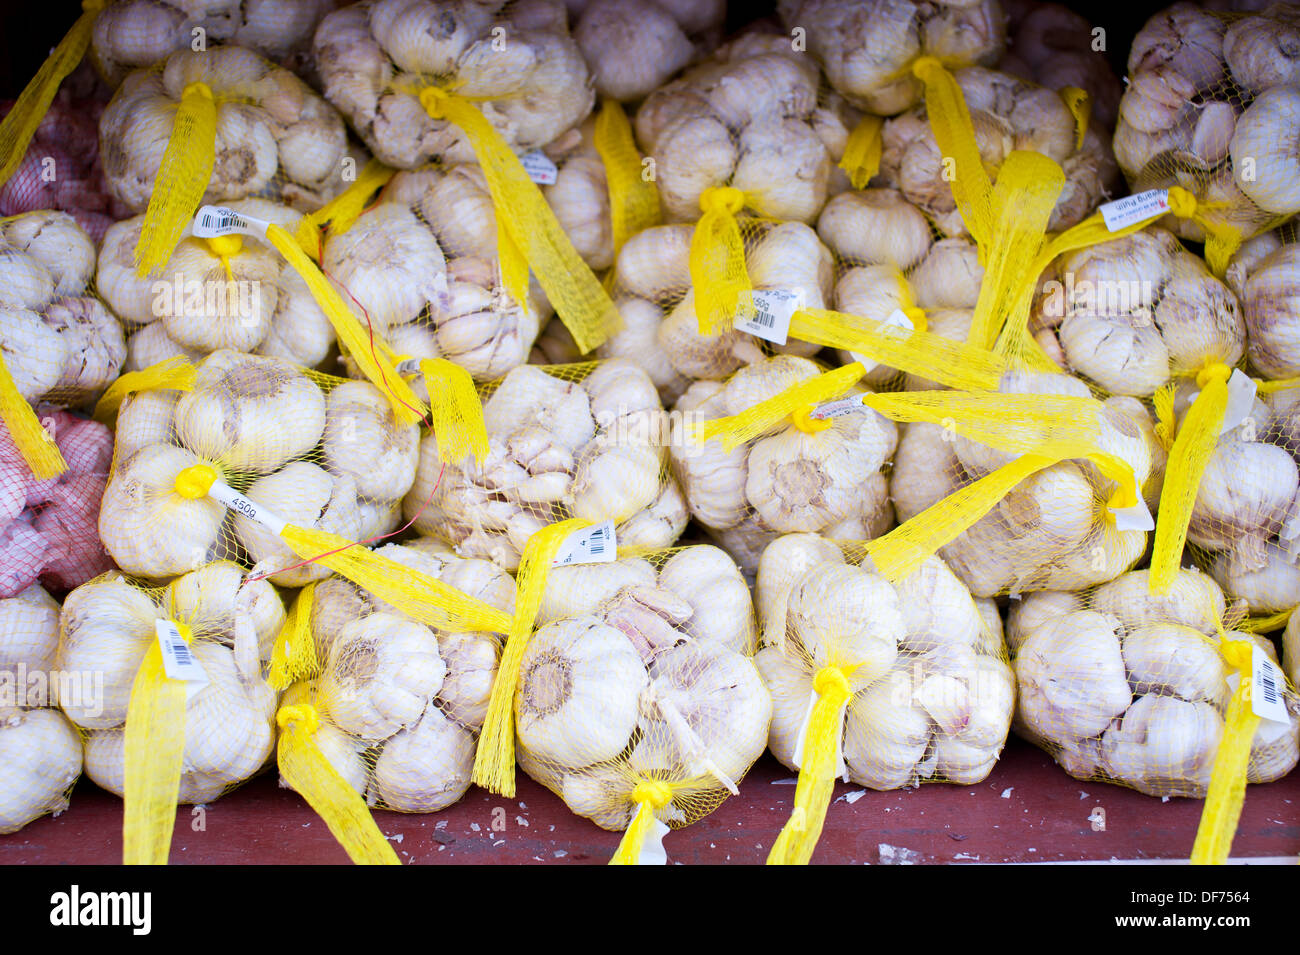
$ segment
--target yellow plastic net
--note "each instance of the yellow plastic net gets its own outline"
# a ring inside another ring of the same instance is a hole
[[[83,731],[85,771],[90,780],[124,798],[124,862],[128,864],[166,864],[177,804],[206,804],[257,772],[270,760],[274,743],[274,715],[278,694],[264,680],[274,638],[284,619],[284,607],[274,587],[265,580],[252,580],[245,569],[227,560],[203,565],[160,588],[147,588],[114,571],[73,590],[63,605],[56,663],[63,677],[83,691],[75,696],[59,697],[64,714]]]
[[[769,748],[781,763],[799,772],[792,813],[768,855],[768,864],[806,864],[812,859],[838,777],[877,790],[897,789],[923,782],[979,783],[989,774],[1003,747],[1011,721],[1016,690],[1002,641],[1000,617],[990,601],[978,602],[941,559],[931,556],[914,573],[893,582],[878,572],[861,544],[833,541],[811,533],[780,536],[763,551],[754,594],[761,627],[761,648],[754,660],[773,699]]]
[[[60,605],[38,584],[33,583],[14,595],[0,599],[0,835],[15,832],[42,815],[67,809],[69,792],[82,770],[82,747],[79,735],[57,704],[85,691],[87,696],[96,691],[92,680],[88,687],[81,681],[62,680],[54,666],[59,644]]]
[[[1278,4],[1246,14],[1222,13],[1180,3],[1151,17],[1135,38],[1129,54],[1127,88],[1121,101],[1114,141],[1115,155],[1133,191],[1180,188],[1185,196],[1171,204],[1170,226],[1186,239],[1206,242],[1206,257],[1212,271],[1222,276],[1232,252],[1245,240],[1300,211],[1298,178],[1279,131],[1293,127],[1300,112],[1300,89],[1293,85],[1289,52],[1300,22],[1292,5]]]

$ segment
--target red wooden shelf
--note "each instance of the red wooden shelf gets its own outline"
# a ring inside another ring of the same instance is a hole
[[[820,863],[979,863],[1132,860],[1185,860],[1190,852],[1202,805],[1199,800],[1151,798],[1117,786],[1073,780],[1038,750],[1014,738],[988,780],[971,788],[935,784],[886,794],[839,783],[814,860]],[[520,773],[517,796],[509,800],[473,787],[460,803],[439,814],[375,813],[403,863],[468,864],[606,863],[621,837],[572,814],[557,797]],[[181,806],[170,855],[171,864],[345,864],[349,861],[324,824],[296,794],[280,788],[270,772],[206,807],[201,819]],[[689,864],[761,864],[788,814],[794,794],[793,774],[766,755],[745,779],[740,792],[709,816],[664,838],[670,862]],[[69,811],[38,820],[16,834],[0,837],[0,864],[118,864],[121,857],[121,802],[83,779],[73,794]],[[1232,855],[1236,859],[1300,856],[1300,772],[1285,780],[1249,788]],[[1094,829],[1094,808],[1104,809],[1105,830]]]

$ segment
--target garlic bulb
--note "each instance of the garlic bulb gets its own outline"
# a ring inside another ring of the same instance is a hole
[[[53,709],[20,709],[6,706],[0,713],[0,834],[14,833],[46,812],[60,812],[68,807],[67,793],[82,771],[81,743],[76,731],[63,714]]]
[[[647,375],[628,361],[613,360],[597,366],[561,366],[548,372],[530,364],[515,368],[498,383],[484,402],[484,419],[489,439],[489,453],[483,464],[444,465],[438,460],[435,434],[423,438],[416,478],[404,501],[404,513],[419,531],[451,542],[462,556],[483,557],[513,571],[531,534],[566,513],[595,523],[612,518],[621,544],[628,531],[640,547],[669,547],[686,527],[686,510],[664,496],[674,479],[664,471],[659,403]],[[653,520],[632,523],[647,510],[656,512]]]
[[[563,229],[581,258],[594,271],[607,269],[614,264],[613,232],[608,184],[603,160],[594,144],[595,121],[589,118],[582,126],[570,130],[545,147],[543,151],[557,166],[556,182],[542,186],[543,194]]]
[[[1239,292],[1248,341],[1247,351],[1252,365],[1265,377],[1272,379],[1286,378],[1300,375],[1300,254],[1300,245],[1277,245],[1275,250],[1250,266]]]
[[[257,195],[310,211],[344,188],[346,133],[340,115],[293,74],[262,59],[255,53],[232,45],[198,51],[184,48],[168,55],[161,68],[129,73],[100,119],[101,144],[107,187],[113,196],[138,213],[146,210],[172,128],[177,106],[190,83],[205,83],[216,101],[215,163],[202,202],[221,202]]]
[[[431,161],[468,162],[475,158],[468,140],[454,124],[430,117],[414,92],[428,83],[474,99],[508,146],[522,153],[542,146],[580,122],[592,108],[595,96],[578,45],[568,36],[562,6],[551,2],[520,4],[497,13],[497,6],[442,0],[368,0],[329,13],[316,31],[313,48],[325,95],[344,115],[377,158],[387,165],[406,170]]]
[[[1093,25],[1083,16],[1058,3],[1045,3],[1032,6],[1012,27],[1013,41],[1008,55],[998,68],[1055,90],[1071,87],[1084,89],[1090,96],[1090,122],[1107,129],[1114,128],[1122,87],[1102,51],[1093,49]],[[1013,59],[1024,67],[1024,72],[1009,67]]]
[[[326,272],[358,302],[362,311],[397,352],[420,358],[450,358],[480,380],[493,380],[524,362],[550,309],[534,279],[526,302],[517,302],[505,289],[496,258],[496,226],[486,182],[479,167],[464,165],[441,169],[422,169],[396,176],[384,192],[385,201],[361,215],[347,232],[331,236],[324,245],[322,263]]]
[[[48,672],[52,668],[58,644],[59,604],[38,584],[33,583],[14,597],[0,600],[0,673],[14,673],[20,664],[30,671]]]
[[[707,35],[719,32],[725,18],[725,3],[719,0],[691,4],[664,0],[647,4],[623,0],[589,0],[581,5],[573,29],[574,38],[590,68],[597,94],[622,101],[638,101],[663,85],[699,55],[707,44]]]
[[[285,621],[284,605],[274,587],[265,579],[249,580],[245,570],[232,561],[218,561],[206,565],[171,582],[161,605],[173,618],[186,621],[191,629],[200,631],[210,638],[233,648],[236,642],[235,625],[243,617],[252,625],[258,649],[258,661],[270,662],[273,641]]]
[[[348,476],[354,481],[359,496],[375,502],[398,502],[413,483],[419,456],[419,427],[414,424],[402,426],[395,421],[391,402],[369,382],[351,381],[341,383],[332,389],[326,399],[326,422],[323,433],[322,446],[326,469],[338,476]]]
[[[372,788],[367,801],[380,803],[390,809],[409,812],[432,812],[441,810],[457,802],[469,788],[475,754],[475,735],[432,706],[428,706],[417,723],[400,729],[388,739],[374,764]]]
[[[855,105],[879,115],[891,116],[920,102],[924,87],[910,72],[910,65],[923,54],[938,57],[944,62],[993,64],[1001,55],[1005,44],[1005,19],[1000,5],[994,0],[954,3],[916,4],[906,0],[873,0],[867,4],[843,0],[782,0],[777,9],[788,30],[798,27],[805,29],[809,51],[821,63],[832,86]]]

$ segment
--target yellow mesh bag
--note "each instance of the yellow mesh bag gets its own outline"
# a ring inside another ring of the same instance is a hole
[[[72,591],[63,605],[57,667],[71,679],[95,690],[76,701],[61,699],[62,710],[84,733],[85,773],[98,785],[124,798],[124,861],[128,864],[166,864],[177,804],[206,804],[257,772],[270,760],[274,742],[274,715],[278,694],[264,680],[274,638],[284,619],[284,607],[274,587],[265,580],[252,580],[237,563],[218,561],[200,567],[161,588],[147,588],[116,572],[108,573]]]
[[[1300,114],[1300,89],[1296,89],[1288,51],[1300,28],[1294,8],[1283,3],[1249,14],[1221,13],[1181,4],[1153,16],[1138,33],[1129,52],[1127,89],[1121,101],[1114,142],[1116,157],[1133,191],[1179,188],[1181,195],[1170,194],[1171,227],[1186,239],[1206,242],[1206,257],[1212,271],[1221,276],[1233,251],[1247,238],[1300,211],[1297,171],[1286,149],[1284,130],[1294,127]]]
[[[769,749],[783,765],[799,771],[793,811],[769,853],[768,864],[807,864],[814,855],[837,776],[875,790],[892,790],[924,782],[979,783],[989,774],[1003,747],[1011,721],[1015,691],[1002,640],[1001,620],[992,601],[977,601],[941,559],[931,556],[912,574],[892,582],[877,571],[861,544],[832,541],[811,533],[780,536],[763,551],[754,594],[761,627],[761,648],[754,660],[773,699]]]
[[[1150,572],[1139,569],[1090,591],[1033,593],[1011,607],[1006,634],[1019,693],[1014,731],[1046,749],[1071,776],[1123,784],[1153,796],[1207,798],[1201,826],[1191,852],[1193,862],[1221,862],[1226,858],[1248,782],[1264,782],[1286,776],[1300,757],[1300,700],[1277,668],[1269,676],[1252,664],[1252,655],[1277,661],[1271,640],[1234,629],[1240,616],[1227,607],[1223,592],[1205,573],[1181,570],[1165,595],[1152,594]],[[1273,704],[1274,719],[1256,716],[1251,697],[1257,694]]]
[[[458,801],[469,788],[477,737],[487,710],[497,665],[501,635],[487,632],[456,632],[423,625],[354,583],[334,576],[301,592],[295,612],[277,640],[277,651],[287,661],[280,678],[300,680],[287,690],[282,708],[281,769],[284,784],[299,791],[321,815],[355,862],[394,860],[370,816],[371,807],[406,812],[436,812]],[[390,559],[441,581],[500,610],[507,620],[514,609],[515,589],[511,576],[485,560],[459,558],[427,539],[408,545],[387,545],[379,550]]]
[[[350,155],[344,125],[339,114],[292,73],[265,60],[249,50],[230,46],[201,51],[186,49],[171,54],[155,68],[130,73],[101,117],[101,154],[109,193],[134,211],[145,213],[145,225],[135,251],[135,264],[141,276],[156,273],[170,257],[199,206],[256,196],[310,211],[344,189],[359,167],[357,157]]]
[[[480,387],[489,451],[479,462],[444,461],[439,436],[433,433],[422,440],[416,478],[404,502],[404,514],[418,532],[448,541],[460,555],[491,559],[509,570],[516,568],[527,541],[541,528],[571,516],[591,522],[614,521],[619,546],[657,548],[671,546],[684,530],[689,517],[680,487],[668,468],[668,446],[672,439],[672,425],[648,376],[629,361],[611,361],[559,366],[520,365],[499,381]]]
[[[562,797],[570,809],[604,828],[625,833],[611,864],[664,861],[659,842],[665,832],[694,823],[720,805],[764,749],[772,704],[751,659],[755,648],[754,613],[747,586],[736,564],[716,547],[700,545],[661,551],[625,552],[613,562],[550,568],[534,625],[518,658],[517,686],[513,695],[516,753],[521,769]]]
[[[82,771],[82,745],[77,730],[57,707],[61,699],[69,699],[75,694],[94,694],[94,684],[61,679],[55,663],[59,642],[59,604],[37,583],[0,601],[0,835],[15,832],[42,815],[67,809],[69,792]]]

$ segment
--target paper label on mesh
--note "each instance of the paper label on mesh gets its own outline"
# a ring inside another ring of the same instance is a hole
[[[900,309],[896,309],[882,321],[884,325],[899,328],[909,332],[914,331],[914,325],[911,319]],[[857,352],[850,352],[851,359],[863,365],[868,372],[873,370],[879,363]]]
[[[242,234],[264,239],[270,225],[269,221],[239,213],[225,207],[206,205],[201,207],[194,220],[192,231],[193,236],[197,238],[210,238],[235,234]]]
[[[796,746],[792,758],[793,765],[798,769],[802,769],[804,744],[808,728],[818,698],[818,694],[814,688],[810,693],[809,702],[798,732]],[[848,768],[843,758],[842,748],[843,726],[847,710],[847,701],[839,710],[837,725],[835,756],[835,774],[845,782],[850,780]]]
[[[540,151],[534,151],[521,156],[521,163],[533,182],[540,185],[553,185],[558,179],[558,169],[556,164]]]
[[[1168,199],[1169,189],[1152,189],[1110,202],[1102,204],[1099,208],[1108,231],[1115,232],[1139,222],[1165,214],[1169,211]]]
[[[221,481],[214,481],[208,495],[230,509],[267,528],[278,536],[288,523],[260,504],[252,501]]]
[[[1143,497],[1139,494],[1137,498],[1137,504],[1128,508],[1110,508],[1110,512],[1114,517],[1116,529],[1122,531],[1154,531],[1154,520]]]
[[[672,829],[655,817],[651,829],[647,832],[636,865],[667,865],[666,851],[663,845],[663,838]]]
[[[817,406],[810,414],[810,418],[820,420],[841,417],[852,414],[865,412],[866,408],[862,401],[861,394],[827,402]]]
[[[187,700],[192,697],[210,682],[204,669],[192,652],[175,622],[170,620],[156,620],[156,634],[161,654],[165,674],[168,678],[186,682]]]
[[[1289,717],[1283,698],[1285,680],[1279,667],[1272,661],[1258,644],[1252,643],[1252,682],[1251,703],[1253,712],[1263,719],[1285,723],[1289,723]]]
[[[598,524],[575,532],[566,539],[557,552],[552,567],[610,562],[615,561],[617,554],[617,546],[614,520],[608,520]]]
[[[734,328],[779,345],[786,345],[793,314],[805,305],[805,295],[802,289],[768,289],[741,293],[736,315],[733,324]]]
[[[1251,415],[1256,397],[1256,383],[1239,369],[1234,369],[1226,384],[1228,398],[1220,434],[1225,433],[1238,427]]]

